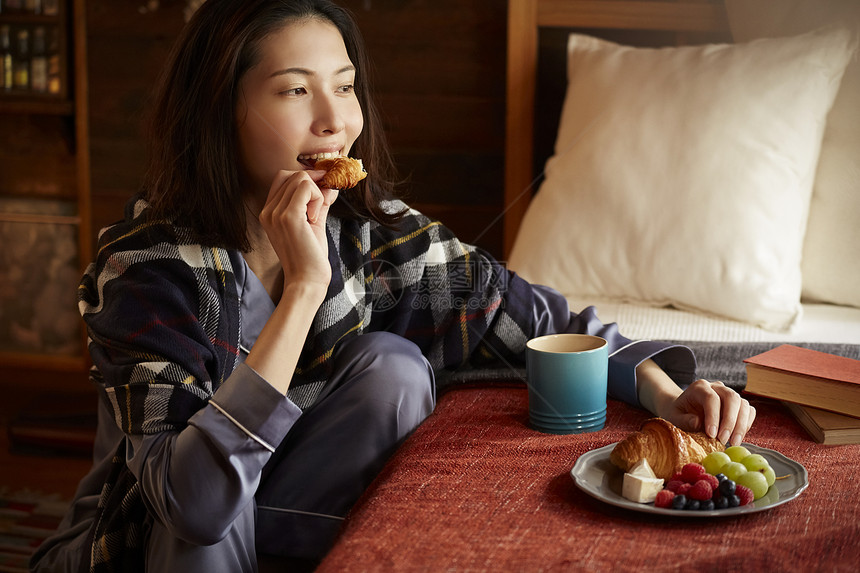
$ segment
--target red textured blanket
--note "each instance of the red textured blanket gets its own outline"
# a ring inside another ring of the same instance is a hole
[[[442,396],[434,414],[407,440],[352,512],[337,543],[317,571],[505,571],[630,570],[749,571],[760,570],[805,571],[856,571],[860,562],[860,446],[821,446],[812,441],[779,403],[754,398],[759,417],[746,441],[776,450],[804,465],[809,473],[810,486],[799,498],[766,511],[742,516],[715,518],[683,518],[656,516],[611,506],[584,494],[574,484],[569,473],[578,455],[620,440],[648,416],[644,412],[610,400],[606,429],[596,433],[570,436],[545,435],[527,427],[527,392],[523,386],[485,386],[454,389]]]

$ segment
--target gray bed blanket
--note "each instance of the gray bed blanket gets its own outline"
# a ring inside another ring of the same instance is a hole
[[[692,348],[697,360],[697,377],[714,381],[718,380],[739,391],[745,387],[746,382],[745,359],[779,346],[780,342],[749,342],[741,343],[672,341]],[[443,389],[455,384],[497,381],[525,381],[525,369],[521,367],[509,367],[474,369],[462,369],[452,374],[437,375],[439,387]],[[860,344],[811,343],[791,343],[795,345],[860,360]]]
[[[745,343],[693,342],[679,342],[690,347],[696,355],[698,377],[710,380],[721,380],[727,385],[739,390],[744,389],[746,382],[746,375],[744,359],[751,357],[781,345],[783,343],[763,343],[759,342]],[[856,359],[860,359],[860,345],[852,344],[806,343],[792,343],[793,345]]]

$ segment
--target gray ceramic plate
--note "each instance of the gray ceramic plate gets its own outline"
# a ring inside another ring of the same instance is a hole
[[[744,443],[749,452],[763,455],[779,477],[765,496],[745,506],[707,511],[679,510],[655,507],[653,503],[643,504],[632,502],[621,496],[621,489],[624,473],[610,462],[610,453],[616,444],[612,444],[587,452],[577,459],[571,471],[571,476],[578,487],[586,493],[597,499],[615,506],[642,512],[683,517],[703,517],[726,516],[758,512],[769,509],[787,502],[799,496],[808,485],[808,476],[806,468],[776,451]]]

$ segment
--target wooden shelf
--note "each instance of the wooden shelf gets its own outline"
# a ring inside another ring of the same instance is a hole
[[[91,219],[87,81],[86,0],[60,0],[57,14],[0,14],[0,24],[32,30],[44,25],[55,36],[58,56],[60,87],[58,94],[24,91],[0,91],[0,132],[5,142],[0,158],[4,188],[2,198],[59,201],[72,201],[76,207],[68,212],[22,213],[12,211],[0,213],[0,223],[24,226],[31,232],[35,226],[71,226],[73,231],[64,230],[59,240],[76,242],[74,256],[68,256],[70,244],[63,244],[64,264],[83,268],[91,258]],[[24,346],[8,346],[0,352],[0,385],[14,394],[25,380],[27,390],[46,391],[53,388],[80,387],[85,388],[89,363],[83,324],[78,335],[69,334],[69,327],[62,330],[56,335],[71,338],[49,343],[34,337]],[[34,292],[16,292],[16,296],[29,308],[33,306]],[[64,302],[63,312],[76,314],[76,310]],[[27,324],[26,318],[16,317],[14,324]],[[19,281],[14,287],[27,291]]]
[[[74,115],[75,108],[74,102],[54,96],[42,96],[35,94],[29,94],[25,95],[0,95],[0,113],[28,114],[51,115],[69,116]]]
[[[56,372],[85,371],[89,361],[82,355],[55,355],[0,352],[0,363],[8,366],[12,368],[31,369],[36,369]]]
[[[81,217],[76,215],[59,215],[31,213],[12,213],[0,212],[0,222],[22,223],[29,224],[45,224],[68,225],[78,225],[81,221]]]
[[[17,13],[0,13],[0,23],[31,25],[52,25],[59,24],[62,14],[39,14]]]
[[[0,24],[11,26],[13,34],[18,29],[30,30],[29,47],[31,56],[34,50],[34,30],[41,27],[47,30],[53,30],[54,34],[44,38],[45,44],[43,53],[47,59],[52,53],[58,55],[59,90],[47,93],[36,91],[0,92],[0,112],[63,115],[73,115],[75,106],[71,101],[70,83],[71,77],[69,66],[70,55],[73,59],[77,46],[78,34],[75,27],[70,25],[70,10],[74,13],[76,1],[72,0],[59,1],[57,12],[52,14],[0,13]],[[12,36],[10,40],[13,54],[16,50],[17,40]],[[51,36],[55,41],[55,45],[50,42]],[[69,42],[71,32],[73,41]]]

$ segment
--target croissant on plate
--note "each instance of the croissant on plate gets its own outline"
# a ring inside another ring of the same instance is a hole
[[[687,433],[662,418],[653,418],[645,421],[638,431],[632,433],[616,445],[610,455],[610,461],[626,473],[639,459],[646,458],[657,477],[667,481],[687,463],[699,463],[708,454],[714,451],[722,451],[726,448],[719,440],[709,437],[702,432]]]
[[[367,174],[364,170],[361,160],[351,158],[344,156],[332,158],[317,160],[314,165],[314,169],[319,170],[325,170],[326,173],[321,182],[326,186],[333,189],[349,189],[356,186],[358,182],[365,178]]]

